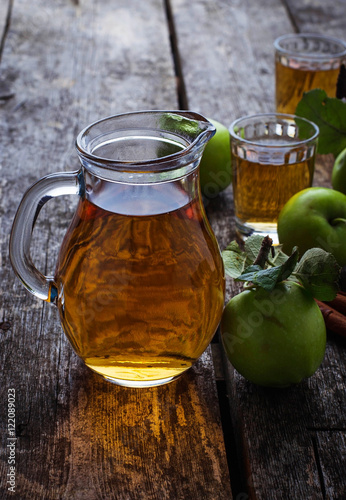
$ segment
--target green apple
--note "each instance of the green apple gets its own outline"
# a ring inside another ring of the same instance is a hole
[[[326,342],[326,329],[324,320],[319,308],[310,293],[297,283],[288,281],[279,283],[270,293],[262,288],[249,289],[232,298],[225,308],[221,322],[221,329],[222,341],[228,358],[236,370],[248,380],[259,385],[273,387],[285,387],[299,383],[302,379],[312,376],[320,365],[324,357]]]
[[[342,267],[346,265],[346,195],[338,191],[332,189],[320,187],[312,187],[299,192],[289,199],[279,214],[277,228],[279,241],[283,246],[283,250],[286,254],[290,254],[293,247],[298,245],[300,256],[310,248],[316,247],[321,248],[328,252],[333,254],[339,265]]]
[[[200,174],[200,182],[202,193],[208,198],[212,198],[216,196],[230,184],[232,179],[231,162],[230,137],[228,129],[222,124],[214,120],[208,119],[216,127],[216,133],[207,144],[204,151],[200,164],[199,170]]]
[[[332,172],[332,185],[334,189],[343,193],[346,194],[346,147],[336,158],[334,164]]]

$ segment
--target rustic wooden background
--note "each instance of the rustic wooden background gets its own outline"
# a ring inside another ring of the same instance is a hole
[[[273,40],[281,34],[294,31],[315,31],[345,38],[346,5],[344,0],[143,0],[0,0],[0,242],[1,246],[0,355],[2,370],[0,421],[1,428],[0,481],[1,499],[207,499],[339,499],[346,498],[345,469],[345,372],[345,343],[329,334],[325,361],[315,376],[295,388],[283,391],[264,390],[246,382],[225,360],[217,338],[195,367],[174,384],[149,390],[123,389],[102,381],[83,366],[62,334],[55,307],[41,302],[29,295],[12,273],[7,252],[11,223],[23,192],[38,178],[50,172],[79,168],[73,144],[76,134],[88,123],[110,114],[141,109],[191,109],[227,124],[243,114],[274,110]],[[52,273],[60,243],[77,201],[72,197],[50,202],[42,211],[34,235],[33,260],[44,273]],[[231,187],[205,204],[221,249],[234,237]],[[16,494],[7,491],[7,396],[9,387],[16,390]],[[318,158],[315,184],[330,185],[331,158]],[[238,291],[233,282],[227,281],[228,298]]]

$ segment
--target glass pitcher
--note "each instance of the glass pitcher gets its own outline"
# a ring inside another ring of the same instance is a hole
[[[63,329],[77,355],[94,371],[110,381],[124,386],[145,387],[163,384],[177,378],[197,360],[211,341],[220,320],[224,303],[224,271],[218,244],[205,215],[199,187],[198,167],[205,145],[215,132],[213,125],[200,115],[190,112],[162,111],[144,111],[110,117],[91,124],[78,135],[76,145],[81,165],[80,171],[51,174],[35,183],[23,197],[14,221],[10,241],[10,256],[13,268],[28,290],[36,296],[57,305]],[[62,243],[53,277],[44,276],[34,266],[30,257],[30,244],[33,227],[40,209],[49,198],[72,193],[79,195],[78,206]]]

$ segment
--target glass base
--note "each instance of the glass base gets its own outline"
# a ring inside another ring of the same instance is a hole
[[[160,385],[164,385],[173,382],[182,376],[187,370],[167,378],[148,380],[128,380],[120,378],[111,377],[108,375],[104,375],[101,373],[94,370],[88,366],[89,369],[95,373],[104,380],[113,384],[120,385],[123,387],[128,387],[143,388],[143,389],[151,387],[156,387]]]
[[[277,231],[277,223],[253,222],[243,222],[236,218],[236,227],[237,237],[243,242],[250,236],[254,234],[264,236],[262,237],[269,236],[273,241],[273,245],[278,245],[279,241]]]
[[[149,366],[137,365],[133,366],[129,363],[126,365],[113,365],[95,364],[95,358],[86,358],[84,361],[87,367],[105,380],[114,384],[126,387],[146,388],[158,386],[172,382],[178,378],[192,366],[192,362],[186,367],[178,369],[176,365],[170,369],[166,365],[163,370],[162,366]]]
[[[142,381],[118,379],[103,375],[92,370],[100,376],[105,380],[114,384],[130,388],[147,388],[159,386],[167,384],[172,382],[180,378],[183,372],[177,375],[170,377],[158,380],[144,380]]]

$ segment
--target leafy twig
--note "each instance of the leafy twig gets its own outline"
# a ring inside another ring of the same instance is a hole
[[[297,281],[317,299],[322,300],[331,300],[335,297],[338,290],[338,284],[340,269],[333,255],[318,248],[307,250],[298,264],[298,247],[294,248],[290,256],[285,255],[279,247],[272,247],[272,241],[269,237],[263,238],[256,236],[249,237],[245,245],[245,252],[241,251],[237,243],[233,241],[223,253],[223,257],[226,273],[235,280],[245,282],[245,288],[261,287],[269,291],[273,290],[278,283],[286,280]],[[274,248],[274,257],[269,259],[270,250]]]

